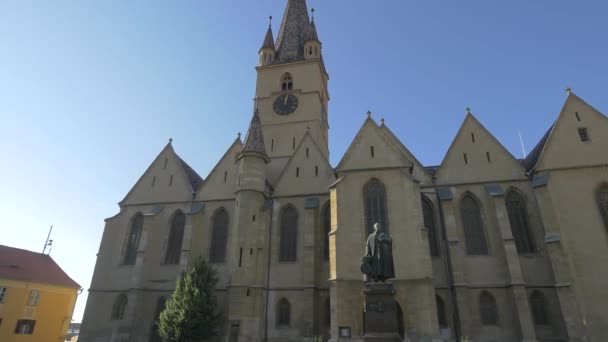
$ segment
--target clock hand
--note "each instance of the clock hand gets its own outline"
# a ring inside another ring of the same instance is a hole
[[[285,94],[285,100],[284,104],[286,105],[287,104],[288,96],[289,95]]]

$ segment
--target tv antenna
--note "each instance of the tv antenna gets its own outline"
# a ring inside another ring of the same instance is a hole
[[[45,254],[47,247],[49,248],[48,254],[50,255],[53,240],[51,239],[50,238],[53,227],[51,224],[47,237],[46,242],[45,242],[42,254]]]

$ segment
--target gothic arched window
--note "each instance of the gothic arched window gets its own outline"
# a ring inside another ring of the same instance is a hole
[[[326,330],[329,330],[331,327],[331,306],[330,299],[329,297],[325,299],[324,309],[325,313],[325,326]]]
[[[154,320],[152,324],[152,331],[151,333],[150,342],[161,342],[163,341],[159,333],[160,315],[164,310],[166,306],[166,298],[164,297],[159,297],[158,299],[154,316]]]
[[[536,325],[548,325],[548,319],[546,307],[546,302],[545,297],[539,290],[535,290],[530,297],[530,305],[532,313],[533,318]]]
[[[479,304],[481,321],[483,325],[497,325],[498,319],[498,311],[496,301],[493,295],[486,291],[483,291],[480,295],[479,300]]]
[[[431,201],[427,197],[423,195],[422,198],[422,204],[424,225],[428,232],[429,247],[431,256],[439,256],[439,251],[437,235],[435,220],[435,215]]]
[[[164,264],[179,264],[184,232],[186,216],[182,212],[178,212],[173,218],[171,222],[170,230],[165,257]]]
[[[471,255],[487,255],[488,251],[481,214],[481,210],[477,200],[470,194],[467,194],[463,198],[460,203],[461,212],[465,236],[467,254]]]
[[[125,251],[123,262],[124,265],[133,265],[136,263],[137,251],[139,247],[140,240],[143,227],[143,222],[144,218],[141,214],[137,214],[131,221],[131,226],[129,234],[127,239],[127,245]]]
[[[295,262],[297,257],[297,228],[298,214],[296,209],[292,206],[288,205],[281,211],[280,222],[280,237],[279,262]]]
[[[597,200],[598,202],[599,209],[604,220],[605,225],[607,230],[608,228],[608,185],[604,185],[598,192]]]
[[[226,251],[228,236],[228,228],[229,218],[227,213],[225,209],[221,208],[214,214],[212,222],[211,244],[210,247],[210,256],[209,258],[211,263],[221,263],[225,262],[226,258]]]
[[[289,91],[293,89],[293,78],[291,74],[287,73],[285,73],[281,79],[282,91]]]
[[[366,229],[368,235],[373,232],[373,225],[376,223],[380,223],[385,232],[389,231],[387,216],[386,201],[386,192],[384,184],[374,177],[364,186],[363,195],[365,207]]]
[[[522,195],[521,195],[515,189],[508,192],[506,199],[506,203],[510,225],[518,253],[530,253],[534,252],[534,245],[529,223],[528,214],[525,201]]]
[[[446,313],[445,304],[441,297],[437,295],[436,296],[436,303],[438,319],[439,326],[443,328],[448,326],[447,316]]]
[[[113,320],[122,320],[124,317],[125,310],[128,303],[128,300],[126,295],[124,294],[120,294],[116,299],[113,306],[111,318]]]
[[[324,209],[323,214],[323,242],[323,257],[325,261],[329,260],[329,235],[331,228],[331,208],[329,203],[328,202]]]
[[[280,299],[277,305],[277,326],[289,326],[290,322],[291,306],[288,300],[284,298],[283,298],[281,299]]]

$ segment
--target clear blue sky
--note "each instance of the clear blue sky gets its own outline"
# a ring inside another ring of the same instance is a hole
[[[41,251],[49,225],[54,224],[52,257],[83,287],[88,290],[105,218],[118,213],[118,203],[172,136],[177,152],[204,177],[240,132],[245,132],[252,112],[258,50],[266,31],[268,15],[274,15],[276,35],[286,0],[179,0],[29,1],[11,0],[0,3],[0,153],[3,161],[0,170],[0,244]],[[557,115],[563,103],[567,86],[600,111],[608,113],[608,43],[608,5],[605,1],[525,0],[499,1],[309,0],[309,7],[316,7],[316,19],[330,80],[331,161],[335,166],[371,109],[378,120],[380,116],[426,166],[440,163],[469,106],[477,117],[516,157],[522,157],[517,132],[519,128],[529,151]],[[80,297],[74,319],[80,322],[87,296],[86,290]]]

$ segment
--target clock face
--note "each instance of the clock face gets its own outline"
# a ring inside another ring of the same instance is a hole
[[[298,99],[295,95],[289,94],[285,94],[278,96],[274,103],[273,108],[276,113],[280,115],[288,115],[294,112],[297,108],[299,103]]]

